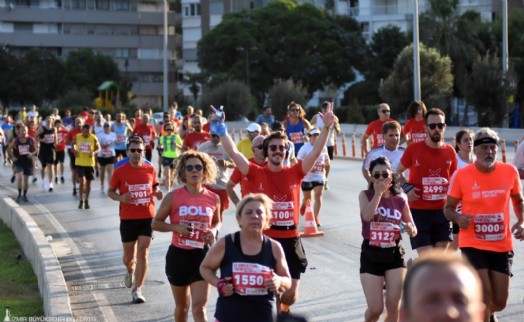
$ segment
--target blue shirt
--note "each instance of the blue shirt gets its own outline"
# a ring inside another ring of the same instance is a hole
[[[275,119],[274,115],[270,114],[267,118],[264,114],[260,114],[256,119],[255,122],[259,124],[263,123],[264,122],[270,125],[275,121]]]

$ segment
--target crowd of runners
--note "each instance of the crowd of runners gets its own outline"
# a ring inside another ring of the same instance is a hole
[[[67,150],[73,186],[71,195],[79,197],[78,209],[88,209],[92,182],[99,177],[100,191],[119,203],[120,231],[126,272],[124,281],[135,303],[146,302],[141,290],[147,275],[148,257],[153,230],[172,233],[172,242],[166,254],[166,275],[171,287],[175,303],[174,320],[187,321],[190,310],[195,321],[207,321],[206,310],[210,287],[215,287],[219,295],[215,316],[216,321],[269,321],[278,314],[291,315],[291,307],[298,299],[301,274],[307,269],[307,258],[298,231],[299,220],[310,200],[316,226],[321,230],[322,195],[329,189],[328,178],[336,137],[340,128],[331,103],[325,103],[309,122],[300,103],[290,102],[284,121],[275,121],[269,106],[245,129],[247,137],[235,144],[224,122],[225,110],[211,107],[207,117],[190,107],[182,114],[175,103],[156,121],[151,110],[136,109],[131,117],[122,112],[111,114],[85,108],[77,115],[55,109],[43,118],[34,105],[28,113],[24,107],[16,115],[3,114],[1,137],[4,165],[12,167],[11,183],[18,186],[17,202],[25,204],[30,186],[52,193],[65,183],[65,155]],[[427,110],[423,102],[413,102],[408,108],[409,119],[403,127],[391,118],[388,104],[380,104],[377,109],[378,119],[368,125],[361,142],[366,154],[361,171],[368,184],[359,195],[363,239],[360,261],[360,277],[367,304],[364,321],[378,321],[385,310],[385,321],[498,321],[495,312],[502,311],[507,303],[513,256],[513,239],[524,240],[524,209],[520,178],[524,176],[524,145],[518,148],[514,165],[496,161],[499,139],[497,133],[486,127],[475,132],[465,129],[456,133],[453,147],[445,143],[446,115],[438,107]],[[230,207],[230,199],[235,205],[239,231],[221,237],[220,229],[224,211]],[[404,232],[420,257],[406,260],[400,240]],[[434,279],[415,289],[417,296],[413,298],[412,284],[421,282],[429,269]],[[510,201],[518,221],[510,226]],[[152,164],[153,153],[158,153],[158,164]],[[241,197],[234,189],[240,183]],[[154,199],[162,201],[157,210]],[[456,280],[452,287],[446,284],[452,279]]]

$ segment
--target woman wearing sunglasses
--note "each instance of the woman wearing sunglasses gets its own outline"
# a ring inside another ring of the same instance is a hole
[[[393,175],[391,164],[385,157],[380,157],[371,162],[370,167],[371,178],[368,189],[360,193],[359,198],[362,226],[362,233],[363,239],[360,261],[360,277],[366,300],[368,306],[365,313],[365,321],[378,321],[384,309],[383,287],[385,281],[386,289],[386,322],[399,321],[399,308],[403,282],[406,272],[406,265],[404,259],[404,250],[400,243],[402,229],[413,238],[417,233],[406,199],[402,197],[397,175]]]
[[[199,272],[199,267],[209,248],[214,243],[220,223],[220,204],[219,197],[214,193],[206,189],[203,184],[214,183],[217,173],[217,169],[215,163],[207,154],[191,150],[185,152],[176,160],[174,178],[180,183],[184,184],[181,188],[175,189],[166,196],[161,204],[153,221],[152,226],[153,230],[164,232],[172,232],[172,241],[166,256],[166,274],[170,284],[175,302],[174,319],[177,322],[187,321],[190,303],[194,321],[200,322],[207,321],[206,309],[209,293],[209,285],[202,277]],[[169,223],[165,222],[169,216]]]

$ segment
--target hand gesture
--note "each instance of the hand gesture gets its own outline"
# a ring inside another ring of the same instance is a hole
[[[388,178],[382,180],[378,180],[374,181],[373,185],[375,192],[381,195],[389,189],[392,185],[392,178],[388,177]]]
[[[334,123],[336,118],[333,112],[334,106],[335,105],[331,102],[328,102],[328,107],[327,105],[325,114],[319,112],[319,115],[323,121],[324,125],[328,127],[331,127]]]

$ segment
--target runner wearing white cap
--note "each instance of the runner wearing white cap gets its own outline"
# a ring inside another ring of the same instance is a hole
[[[247,131],[247,137],[241,140],[237,145],[237,149],[247,158],[253,158],[252,143],[253,139],[257,136],[260,135],[261,130],[261,126],[259,124],[255,123],[251,123],[245,130]]]

